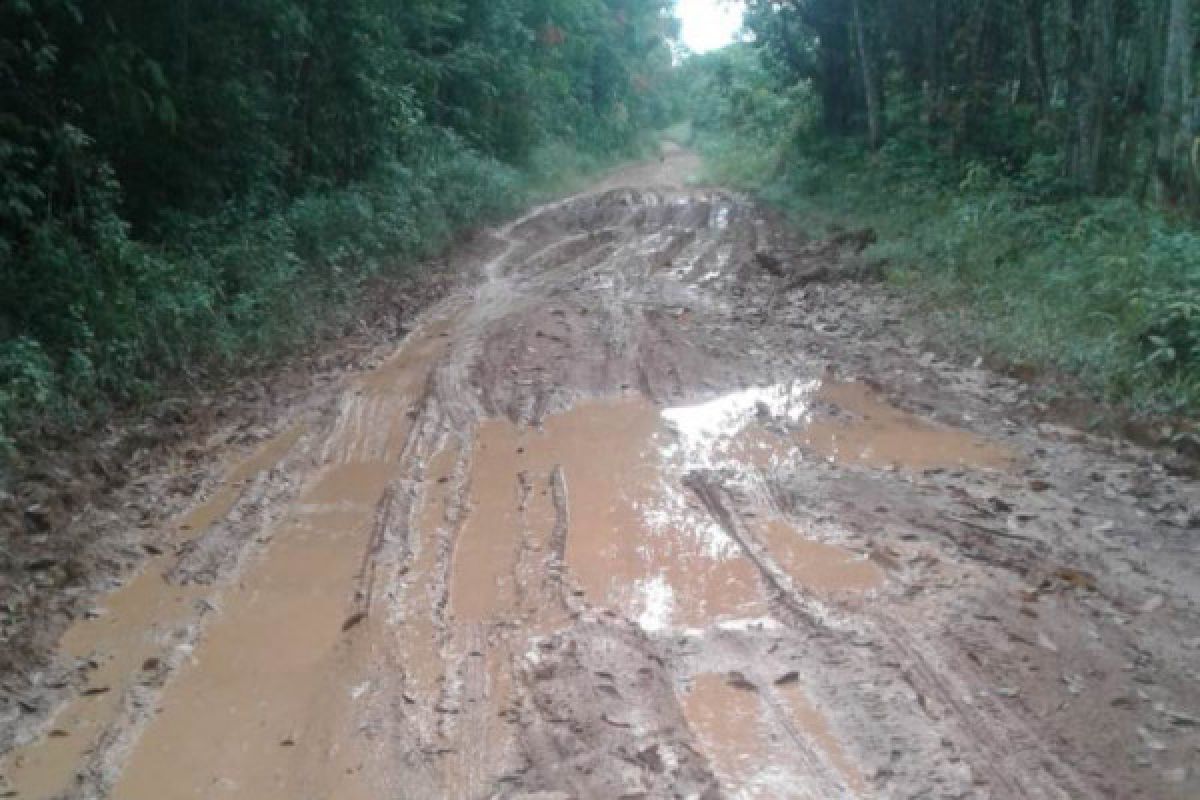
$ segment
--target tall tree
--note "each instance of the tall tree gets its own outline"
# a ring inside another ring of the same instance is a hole
[[[863,0],[852,0],[856,40],[864,91],[868,124],[868,143],[873,150],[879,148],[883,141],[883,100],[881,79],[875,61],[873,37],[867,30],[862,11]]]
[[[1193,136],[1193,124],[1191,109],[1195,102],[1193,98],[1191,53],[1194,45],[1192,30],[1192,12],[1190,0],[1170,0],[1167,28],[1167,41],[1162,73],[1162,84],[1155,153],[1155,163],[1160,192],[1164,197],[1173,199],[1193,172],[1187,168]]]

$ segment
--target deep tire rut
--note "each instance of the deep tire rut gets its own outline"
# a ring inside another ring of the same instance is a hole
[[[941,362],[896,329],[900,305],[874,285],[850,236],[803,243],[742,196],[682,183],[695,159],[678,151],[663,162],[629,169],[594,191],[543,206],[467,245],[457,263],[465,280],[373,369],[349,375],[242,467],[203,523],[145,566],[168,580],[136,578],[68,632],[60,658],[84,690],[2,761],[7,785],[22,798],[461,798],[467,800],[580,800],[620,798],[1186,798],[1192,790],[1197,692],[1179,666],[1194,662],[1194,554],[1168,524],[1148,523],[1174,550],[1097,544],[1098,538],[1197,499],[1196,486],[1182,481],[1131,497],[1114,489],[1151,462],[1136,448],[1015,424],[1027,411],[1021,385],[982,370]],[[120,593],[145,592],[142,616],[125,611]],[[1134,622],[1158,614],[1171,637]],[[141,648],[123,660],[114,654],[124,640]]]

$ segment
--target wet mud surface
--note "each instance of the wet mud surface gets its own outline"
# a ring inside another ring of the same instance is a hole
[[[1198,490],[1135,446],[1033,421],[1029,388],[1000,375],[939,360],[904,323],[901,303],[867,282],[851,248],[791,238],[741,196],[686,184],[696,159],[674,150],[664,160],[620,171],[587,193],[539,208],[466,244],[456,258],[462,285],[424,313],[412,331],[279,408],[271,431],[238,448],[164,529],[145,532],[149,556],[116,587],[87,594],[91,609],[68,626],[51,666],[4,683],[0,796],[26,798],[526,798],[1189,798],[1199,794]]]

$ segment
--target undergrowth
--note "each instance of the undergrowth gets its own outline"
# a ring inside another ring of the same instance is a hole
[[[753,192],[810,226],[850,224],[875,228],[879,241],[864,256],[885,264],[890,281],[910,292],[946,342],[1041,370],[1071,374],[1094,396],[1125,405],[1139,414],[1193,416],[1200,408],[1200,235],[1185,222],[1124,197],[1072,197],[1058,185],[1059,165],[1035,159],[1017,174],[1004,174],[981,162],[956,163],[914,141],[893,138],[879,153],[867,157],[859,145],[795,136],[788,145],[763,146],[749,138],[725,133],[698,137],[713,177]]]
[[[115,184],[111,196],[95,198],[85,237],[49,222],[36,231],[29,253],[36,270],[0,271],[5,297],[22,301],[9,314],[20,322],[21,335],[0,340],[0,472],[13,461],[16,443],[35,439],[39,428],[69,429],[82,427],[120,407],[134,406],[158,398],[166,387],[200,383],[220,374],[242,373],[291,353],[330,329],[354,311],[368,280],[378,276],[402,276],[465,230],[504,217],[533,202],[569,190],[621,156],[586,154],[557,141],[536,148],[522,170],[479,154],[451,134],[429,139],[411,165],[385,164],[368,180],[339,188],[315,186],[283,205],[271,197],[243,201],[212,217],[169,216],[155,239],[170,244],[153,246],[136,239],[116,211],[120,203]],[[15,274],[38,274],[37,292],[13,284]]]

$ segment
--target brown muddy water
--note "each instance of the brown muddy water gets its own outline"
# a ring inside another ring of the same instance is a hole
[[[664,161],[624,170],[593,192],[542,207],[484,236],[460,262],[466,285],[436,307],[375,369],[347,376],[327,408],[229,464],[225,480],[174,525],[176,551],[156,557],[67,632],[58,658],[80,677],[55,715],[22,730],[23,742],[0,762],[2,796],[136,800],[344,798],[816,798],[917,796],[1092,797],[1091,784],[1055,752],[1034,722],[1000,702],[959,654],[939,605],[919,606],[933,586],[948,590],[993,579],[937,549],[949,522],[972,512],[970,536],[995,529],[1003,542],[1026,542],[1029,516],[998,523],[978,513],[1003,507],[978,487],[1018,485],[1028,450],[902,410],[864,383],[821,381],[826,368],[785,343],[803,325],[759,312],[775,302],[776,288],[753,265],[754,252],[774,246],[754,208],[732,194],[684,185],[695,157],[673,150]],[[970,511],[921,508],[937,474],[963,481],[949,496],[974,503]],[[1045,756],[998,758],[1011,737]]]
[[[215,615],[186,654],[113,785],[113,798],[296,797],[320,788],[321,796],[373,797],[388,780],[364,740],[351,732],[354,706],[369,693],[370,678],[363,668],[396,632],[370,616],[360,635],[342,630],[353,610],[378,504],[394,476],[409,404],[414,403],[430,347],[415,345],[416,359],[400,355],[364,379],[348,400],[324,450],[326,460],[254,562],[225,587],[171,586],[155,563],[106,600],[102,614],[67,633],[63,652],[80,659],[98,651],[111,654],[90,676],[105,692],[84,695],[60,711],[47,738],[17,753],[9,779],[23,796],[48,797],[65,788],[87,752],[116,720],[123,686],[169,657],[153,634],[192,622],[197,602]],[[446,621],[449,640],[469,640],[473,625],[504,623],[536,638],[569,624],[567,607],[539,587],[541,575],[521,573],[522,552],[549,553],[555,546],[553,484],[561,481],[570,531],[560,546],[569,595],[592,607],[612,609],[650,634],[771,617],[765,586],[757,567],[684,486],[684,476],[696,468],[732,470],[748,482],[800,446],[828,456],[807,432],[814,398],[833,403],[833,393],[778,386],[734,392],[697,404],[662,408],[639,395],[580,403],[531,429],[500,418],[482,421],[471,443],[465,519],[453,542]],[[702,674],[683,698],[684,709],[726,786],[745,786],[744,797],[778,797],[787,775],[773,777],[763,698]],[[863,554],[810,538],[781,518],[756,521],[753,532],[795,582],[815,592],[869,592],[884,585],[884,573]],[[431,460],[411,584],[423,589],[439,582],[438,533],[445,530],[450,481],[459,452],[449,444]],[[961,433],[921,428],[877,401],[845,408],[865,416],[876,430],[894,420],[902,430],[916,430],[902,451],[898,431],[888,441],[889,464],[908,453],[922,464],[993,452]],[[415,592],[396,649],[415,690],[433,696],[444,676],[435,628],[436,598]],[[303,433],[293,429],[232,470],[223,487],[179,523],[181,532],[201,530],[230,511],[241,483],[277,462]],[[849,775],[844,756],[816,711],[792,689],[777,700],[800,710],[770,725],[794,726]],[[488,673],[489,708],[498,715],[510,698],[506,672],[494,667]],[[818,441],[868,441],[849,421]],[[780,419],[799,432],[779,436],[766,428]],[[481,733],[500,741],[508,734],[503,729]],[[490,659],[514,658],[511,646]],[[469,793],[470,777],[452,781]]]
[[[153,557],[129,582],[105,597],[96,609],[68,630],[60,645],[63,659],[94,663],[88,671],[87,684],[77,697],[64,704],[50,723],[49,730],[35,746],[19,750],[9,758],[7,778],[21,796],[52,797],[68,789],[77,770],[115,722],[125,695],[142,681],[153,681],[171,650],[173,633],[191,623],[211,592],[206,586],[170,586],[163,577],[173,560],[168,556]],[[257,475],[274,467],[305,432],[297,425],[269,441],[248,458],[234,465],[208,498],[184,515],[178,522],[168,544],[180,545],[224,518],[232,510],[245,485]]]
[[[815,758],[826,761],[844,779],[846,788],[856,794],[865,793],[866,786],[856,767],[850,763],[824,717],[795,684],[775,688],[770,694],[742,686],[740,675],[705,673],[696,676],[683,701],[685,714],[713,763],[722,787],[733,797],[808,800],[822,797],[823,793],[811,785],[808,771],[794,767],[789,751],[809,749]]]

